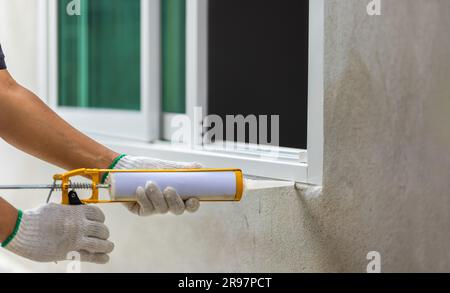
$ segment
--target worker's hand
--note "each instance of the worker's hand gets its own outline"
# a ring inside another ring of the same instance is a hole
[[[170,212],[176,215],[180,215],[187,211],[191,213],[196,212],[200,206],[199,199],[193,198],[183,201],[177,193],[175,189],[169,187],[165,190],[160,190],[156,184],[149,182],[147,186],[138,188],[136,192],[137,202],[133,203],[126,203],[125,205],[131,212],[140,216],[148,216],[156,214],[165,214]],[[116,164],[115,169],[196,169],[204,167],[198,163],[187,163],[167,161],[143,157],[139,157],[125,156]]]
[[[98,207],[85,205],[79,206],[66,206],[52,203],[36,209],[24,212],[17,233],[13,239],[5,248],[10,251],[18,255],[37,262],[50,262],[67,260],[69,252],[76,252],[80,253],[81,261],[102,264],[108,263],[109,259],[108,254],[112,252],[114,244],[107,240],[109,237],[109,230],[104,224],[105,216]]]
[[[127,207],[131,212],[140,216],[148,216],[158,214],[165,214],[169,212],[175,215],[181,215],[186,211],[193,213],[199,209],[200,203],[197,199],[193,198],[183,201],[175,189],[169,187],[162,191],[158,188],[158,186],[152,182],[148,182],[145,187],[138,187],[136,192],[137,198],[137,202],[133,203],[128,203]]]

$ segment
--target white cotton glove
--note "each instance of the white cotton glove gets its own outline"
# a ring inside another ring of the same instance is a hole
[[[127,203],[124,205],[133,213],[140,216],[148,216],[156,214],[165,214],[170,212],[176,215],[181,215],[186,211],[193,213],[199,210],[200,204],[199,199],[193,198],[183,201],[175,189],[169,187],[165,190],[161,191],[156,184],[149,181],[145,187],[139,187],[136,192],[137,202]],[[125,156],[117,163],[114,169],[188,169],[195,169],[202,168],[202,165],[198,163],[186,163],[166,161],[144,157]]]
[[[100,264],[104,264],[108,262],[109,258],[108,254],[112,252],[114,244],[107,240],[109,237],[109,230],[104,224],[105,216],[98,207],[85,205],[75,206],[66,206],[53,203],[32,210],[23,212],[22,219],[17,233],[13,239],[5,248],[10,251],[18,255],[31,260],[39,262],[50,262],[67,260],[69,252],[76,252],[80,253],[81,261]]]

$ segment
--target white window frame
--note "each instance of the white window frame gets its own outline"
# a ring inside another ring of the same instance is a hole
[[[57,106],[57,85],[56,0],[39,0],[40,5],[45,5],[46,9],[40,6],[38,32],[40,36],[47,36],[47,40],[40,43],[41,60],[47,60],[48,67],[39,68],[39,74],[48,78],[41,78],[47,86],[40,89],[40,93],[49,97],[49,104],[64,118],[83,131],[118,151],[130,154],[155,157],[171,160],[200,162],[210,167],[222,168],[235,167],[241,168],[248,175],[298,182],[317,185],[322,185],[323,164],[323,141],[324,51],[324,0],[309,0],[309,62],[307,151],[284,148],[279,148],[281,156],[278,160],[262,157],[260,152],[242,152],[238,150],[233,152],[218,149],[213,151],[195,147],[174,146],[167,142],[157,141],[160,136],[166,137],[170,135],[167,131],[167,126],[171,120],[171,115],[162,115],[160,105],[160,65],[157,69],[153,64],[160,64],[160,11],[159,0],[141,0],[142,6],[142,58],[142,94],[141,98],[142,110],[139,114],[127,111],[79,109],[69,109]],[[207,101],[207,0],[187,0],[187,22],[186,49],[187,59],[186,103],[187,115],[194,121],[203,119],[203,115],[195,115],[194,108],[200,106],[206,109]],[[198,145],[202,141],[198,136]]]
[[[97,134],[114,136],[148,142],[156,140],[159,136],[160,102],[160,72],[159,68],[160,56],[160,48],[159,44],[160,34],[160,0],[141,0],[141,83],[140,111],[133,111],[106,109],[92,109],[69,107],[58,106],[58,63],[57,4],[58,0],[39,0],[40,12],[39,17],[40,35],[47,33],[47,43],[40,46],[48,46],[41,51],[48,51],[47,60],[48,64],[47,75],[47,95],[49,105],[67,121],[82,131],[91,134]]]

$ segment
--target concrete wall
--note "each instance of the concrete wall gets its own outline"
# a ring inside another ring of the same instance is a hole
[[[325,169],[323,194],[286,188],[249,193],[241,204],[204,205],[198,214],[179,218],[170,216],[139,219],[130,215],[120,206],[104,207],[116,247],[110,264],[105,266],[85,265],[83,271],[207,272],[211,271],[230,272],[360,272],[365,271],[367,252],[374,250],[382,253],[382,271],[450,271],[450,220],[449,216],[450,202],[450,85],[448,81],[450,74],[450,2],[446,0],[382,0],[383,16],[367,17],[366,10],[367,0],[326,0]],[[22,16],[32,7],[33,0],[0,1],[2,14],[8,13],[8,18],[0,16],[0,40],[7,49],[8,61],[18,79],[35,88],[34,46],[22,47],[25,37],[33,42],[33,15]],[[55,169],[19,153],[4,145],[0,145],[0,182],[46,182]],[[34,264],[1,251],[0,261],[21,270],[42,271],[64,271],[65,264]],[[22,208],[28,208],[43,202],[45,195],[5,193],[6,197]]]
[[[0,0],[0,27],[0,43],[7,56],[7,64],[11,73],[24,85],[33,90],[37,90],[36,63],[36,24],[37,24],[36,15],[37,2],[46,0],[20,0],[16,1]]]

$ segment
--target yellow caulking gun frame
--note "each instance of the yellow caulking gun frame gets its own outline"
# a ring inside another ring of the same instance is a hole
[[[183,169],[161,170],[121,170],[99,169],[83,169],[78,169],[61,174],[57,174],[52,177],[55,181],[54,187],[59,180],[62,193],[62,205],[68,205],[73,204],[70,199],[71,187],[71,177],[81,176],[86,177],[91,179],[92,184],[90,187],[92,191],[91,197],[88,199],[78,200],[83,204],[94,204],[111,203],[124,202],[126,201],[112,200],[99,200],[99,187],[101,185],[101,175],[104,173],[133,173],[178,172],[234,172],[236,176],[237,188],[236,194],[233,200],[217,200],[220,201],[240,201],[242,198],[244,190],[244,183],[242,170],[238,169]],[[209,201],[207,200],[200,200],[201,201]]]

